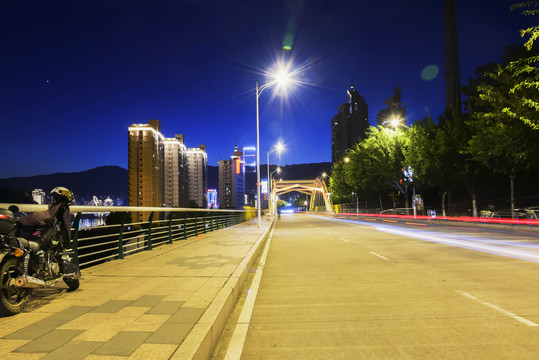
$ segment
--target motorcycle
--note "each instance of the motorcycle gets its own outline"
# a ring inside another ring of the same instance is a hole
[[[47,211],[25,215],[15,221],[13,214],[20,210],[15,206],[0,211],[0,313],[4,315],[13,315],[21,312],[25,307],[32,292],[36,289],[50,287],[63,280],[71,291],[78,289],[81,275],[79,267],[71,262],[72,251],[68,251],[70,236],[70,222],[66,220],[70,218],[68,202],[60,202],[50,206]]]

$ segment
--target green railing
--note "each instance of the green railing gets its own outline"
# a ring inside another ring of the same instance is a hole
[[[71,211],[73,215],[72,232],[72,238],[73,262],[83,268],[115,259],[123,259],[128,256],[141,251],[151,250],[155,247],[198,236],[213,231],[238,224],[253,218],[255,212],[248,210],[218,210],[175,208],[104,207],[90,206],[71,206]],[[99,226],[81,227],[81,219],[98,214],[103,218],[105,224]],[[21,212],[30,212],[47,210],[47,205],[38,205],[16,204]],[[128,221],[132,212],[142,213],[147,220],[143,222],[134,222]],[[12,204],[0,204],[0,208],[7,208]]]

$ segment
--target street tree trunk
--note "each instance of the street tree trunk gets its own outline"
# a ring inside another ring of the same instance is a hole
[[[442,214],[445,219],[446,215],[445,200],[447,193],[447,191],[444,191],[442,195]]]
[[[477,205],[476,194],[475,189],[471,186],[469,185],[467,186],[472,198],[472,207],[473,215],[474,217],[478,217]]]

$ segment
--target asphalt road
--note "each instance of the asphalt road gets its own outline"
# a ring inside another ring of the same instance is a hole
[[[411,225],[404,227],[388,224],[352,223],[298,214],[281,216],[277,223],[261,273],[261,277],[241,354],[243,359],[539,359],[539,286],[538,241],[536,235],[497,231],[481,231],[464,227],[423,228]]]

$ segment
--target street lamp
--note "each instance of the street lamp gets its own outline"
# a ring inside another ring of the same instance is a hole
[[[403,120],[400,116],[394,115],[390,118],[390,125],[395,129],[402,126],[406,126],[403,124]]]
[[[268,201],[269,207],[268,205],[268,210],[269,214],[271,214],[273,213],[272,208],[274,208],[275,207],[271,193],[271,191],[269,191]],[[278,168],[272,172],[271,173],[269,176],[268,181],[269,179],[269,184],[268,188],[271,189],[272,181],[272,177],[275,172],[279,173],[281,172],[281,168],[280,167],[276,167]]]
[[[282,143],[278,143],[275,148],[271,149],[271,151],[268,147],[267,152],[267,165],[268,183],[270,183],[271,182],[271,178],[269,175],[270,168],[269,163],[269,158],[270,154],[276,151],[279,153],[284,149],[284,145]],[[271,186],[268,184],[268,199],[271,199]],[[268,207],[268,212],[270,209],[268,205]]]
[[[273,75],[273,80],[263,85],[259,88],[258,80],[256,83],[256,118],[257,140],[256,148],[257,154],[256,153],[257,173],[257,206],[258,228],[262,227],[261,226],[261,207],[260,184],[260,153],[259,118],[259,98],[262,92],[271,85],[278,84],[280,88],[285,86],[290,83],[291,77],[286,66],[280,66],[279,71]]]

